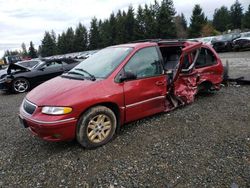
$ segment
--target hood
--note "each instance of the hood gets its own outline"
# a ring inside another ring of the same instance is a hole
[[[11,74],[12,71],[11,70],[27,71],[30,71],[30,69],[19,64],[18,64],[13,63],[9,65],[7,69],[7,74]]]
[[[38,86],[31,91],[30,91],[26,97],[28,100],[37,105],[40,106],[48,105],[49,106],[70,106],[78,102],[79,102],[79,96],[82,97],[86,98],[88,96],[92,96],[91,93],[95,92],[97,89],[99,92],[100,86],[96,86],[99,85],[103,81],[101,80],[91,81],[86,79],[84,80],[78,80],[66,78],[63,78],[59,76],[44,83]]]

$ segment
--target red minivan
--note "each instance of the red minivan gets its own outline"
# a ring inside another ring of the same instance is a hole
[[[45,140],[52,141],[57,141],[70,140],[76,138],[79,143],[84,147],[91,148],[97,147],[106,143],[111,140],[117,130],[126,123],[151,115],[162,112],[166,112],[182,105],[188,104],[194,101],[194,97],[199,90],[219,90],[223,75],[223,67],[220,59],[217,54],[211,47],[199,42],[181,41],[153,40],[151,41],[126,44],[108,47],[98,52],[78,65],[67,73],[48,81],[37,87],[27,94],[20,108],[19,118],[22,125],[29,128],[32,133]]]

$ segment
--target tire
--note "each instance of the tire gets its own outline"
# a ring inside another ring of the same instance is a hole
[[[112,139],[115,133],[117,125],[117,119],[113,111],[110,109],[104,106],[98,106],[91,108],[84,113],[80,118],[78,122],[76,133],[76,137],[79,144],[85,148],[91,149],[94,148],[98,147],[107,143]]]
[[[226,52],[231,52],[232,50],[232,45],[230,44],[228,44],[226,50],[228,51]]]
[[[209,82],[204,82],[199,85],[198,86],[198,93],[213,93],[213,89],[211,88],[213,88],[213,84]]]
[[[15,93],[23,93],[29,90],[30,86],[30,84],[28,80],[24,78],[16,78],[18,79],[14,79],[12,83],[12,91]]]

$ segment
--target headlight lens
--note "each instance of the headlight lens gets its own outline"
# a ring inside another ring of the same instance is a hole
[[[0,82],[3,83],[1,82],[10,83],[13,81],[13,78],[5,75],[1,76]]]
[[[60,115],[67,114],[71,112],[72,112],[72,108],[70,107],[56,107],[46,106],[42,108],[42,113],[52,115]]]
[[[6,77],[5,81],[6,83],[10,83],[14,80],[12,78]]]

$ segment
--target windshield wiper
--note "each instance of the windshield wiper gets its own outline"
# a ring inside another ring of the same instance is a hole
[[[72,71],[69,71],[69,72],[62,74],[62,77],[72,78],[72,77],[68,75],[70,74],[77,75],[81,75],[79,76],[84,77],[84,75],[80,73]],[[81,80],[84,80],[82,77]]]
[[[73,74],[77,75],[84,76],[83,74],[73,71],[70,71],[65,74]]]
[[[91,79],[91,81],[95,81],[96,80],[95,76],[91,74],[87,71],[81,68],[75,68],[75,70],[81,71],[89,75]]]

